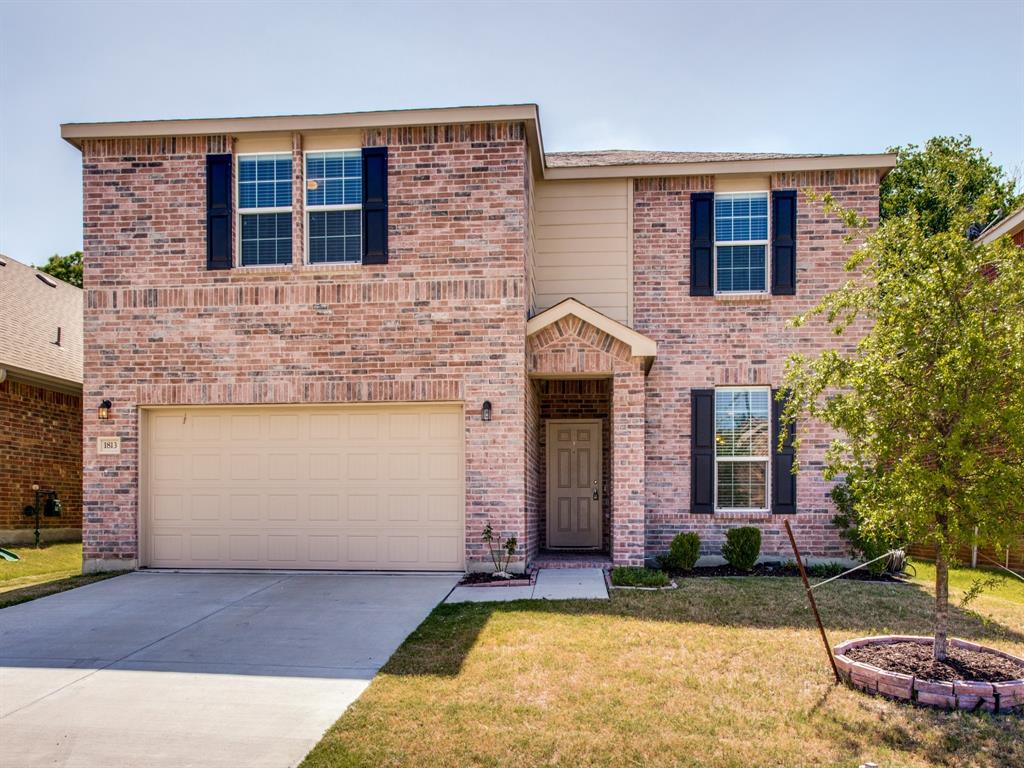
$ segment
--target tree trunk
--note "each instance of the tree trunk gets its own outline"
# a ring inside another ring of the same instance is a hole
[[[935,635],[933,649],[933,659],[937,661],[944,661],[947,655],[948,617],[948,566],[945,553],[941,547],[937,547],[935,564],[936,568],[935,593]]]

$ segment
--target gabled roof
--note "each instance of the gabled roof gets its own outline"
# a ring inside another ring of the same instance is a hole
[[[634,357],[654,358],[657,353],[657,343],[652,339],[607,316],[602,314],[573,298],[568,298],[530,318],[527,324],[527,337],[531,336],[555,322],[567,316],[572,315],[597,328],[630,347]]]
[[[532,166],[540,179],[569,179],[789,172],[869,168],[887,171],[895,166],[896,156],[892,154],[833,155],[737,152],[661,152],[620,150],[545,153],[540,124],[539,107],[535,104],[511,104],[304,115],[183,119],[61,124],[61,137],[80,149],[87,139],[107,139],[226,134],[232,136],[288,132],[310,133],[343,130],[510,121],[522,123],[525,127]]]
[[[0,255],[0,367],[21,378],[73,391],[80,391],[83,379],[83,293],[80,289],[6,256]],[[56,344],[60,328],[60,345]]]
[[[979,236],[979,240],[983,243],[989,243],[1004,235],[1014,235],[1021,231],[1024,231],[1024,205],[1004,218],[996,222],[990,226]]]

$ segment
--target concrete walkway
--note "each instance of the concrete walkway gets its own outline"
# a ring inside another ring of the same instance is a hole
[[[325,731],[364,690],[378,669],[460,578],[456,575],[263,574],[133,573],[0,611],[0,764],[28,768],[39,766],[146,766],[150,768],[206,766],[284,767],[297,765]]]
[[[456,587],[447,598],[446,603],[475,602],[499,602],[530,599],[564,600],[569,599],[609,599],[603,570],[599,568],[572,568],[570,569],[541,569],[538,573],[536,581],[532,586],[504,587]]]

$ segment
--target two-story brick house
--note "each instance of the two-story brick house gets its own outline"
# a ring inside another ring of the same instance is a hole
[[[480,533],[487,522],[519,540],[519,567],[550,549],[606,553],[615,563],[636,564],[664,549],[676,531],[698,530],[707,554],[717,554],[725,529],[746,523],[762,527],[765,554],[783,553],[782,520],[789,518],[813,555],[843,555],[818,467],[829,436],[821,427],[802,423],[803,473],[793,476],[791,450],[776,450],[773,399],[787,354],[837,343],[822,325],[791,330],[785,323],[843,280],[843,229],[801,193],[807,187],[876,218],[879,183],[894,156],[638,152],[544,153],[537,107],[523,105],[310,116],[63,125],[63,134],[83,155],[85,250],[85,567],[253,567],[408,570],[484,569],[489,561]],[[110,401],[109,419],[97,418],[100,401]]]

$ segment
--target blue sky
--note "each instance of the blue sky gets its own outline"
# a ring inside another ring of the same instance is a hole
[[[80,154],[58,137],[60,122],[311,113],[495,103],[539,103],[546,150],[615,148],[827,152],[870,152],[940,134],[968,133],[1006,169],[1021,176],[1024,163],[1024,0],[995,2],[609,3],[154,3],[0,3],[0,251],[29,263],[82,247]]]

